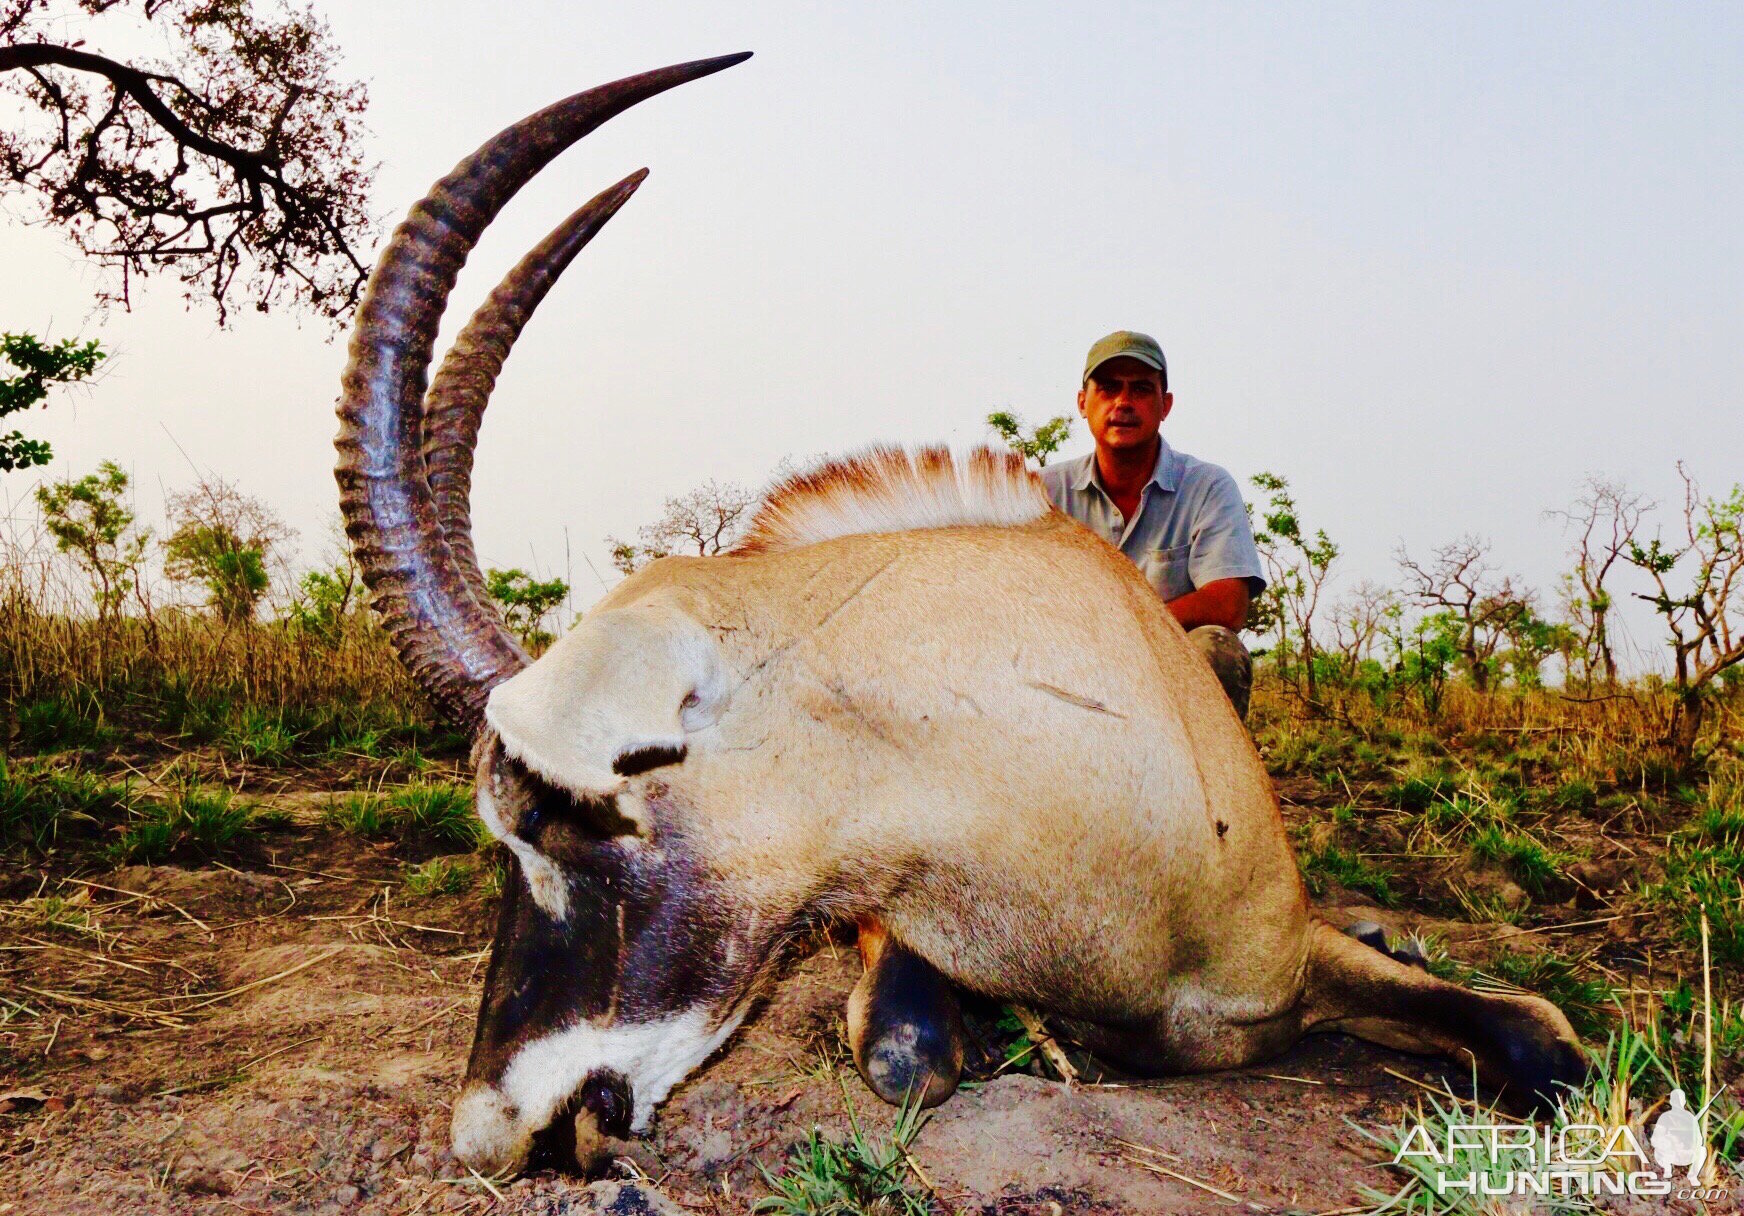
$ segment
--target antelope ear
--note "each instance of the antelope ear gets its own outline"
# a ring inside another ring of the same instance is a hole
[[[669,602],[646,601],[589,615],[537,661],[491,691],[485,711],[486,721],[498,734],[507,753],[547,781],[583,799],[611,797],[622,790],[631,774],[684,759],[688,734],[714,724],[728,703],[728,674],[714,638],[694,618]]]

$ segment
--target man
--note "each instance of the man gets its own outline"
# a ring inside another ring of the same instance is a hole
[[[1236,633],[1244,625],[1251,597],[1265,588],[1262,568],[1239,487],[1227,471],[1174,451],[1161,439],[1160,426],[1173,407],[1164,355],[1153,337],[1121,330],[1098,341],[1089,352],[1077,401],[1097,446],[1088,456],[1042,469],[1042,479],[1053,504],[1119,548],[1134,561],[1207,658],[1240,716],[1245,719],[1251,685],[1251,659]],[[960,1075],[965,1031],[950,980],[880,928],[874,935],[863,930],[860,945],[865,974],[849,1000],[863,1009],[853,1053],[865,1079],[885,1100],[933,1105],[955,1089]]]
[[[1092,454],[1043,469],[1043,480],[1053,504],[1116,546],[1133,560],[1207,658],[1240,715],[1245,719],[1252,679],[1250,655],[1237,636],[1246,619],[1249,603],[1266,585],[1240,488],[1228,471],[1173,450],[1160,436],[1160,425],[1173,408],[1166,363],[1158,342],[1145,334],[1119,330],[1098,341],[1089,351],[1076,404],[1096,443]]]

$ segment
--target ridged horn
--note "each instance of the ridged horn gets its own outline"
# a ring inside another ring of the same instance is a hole
[[[434,186],[399,226],[380,258],[356,317],[340,399],[337,476],[346,528],[374,601],[398,653],[415,680],[443,711],[468,726],[478,723],[489,689],[527,664],[527,657],[490,607],[472,589],[445,531],[425,462],[425,380],[441,315],[460,269],[484,229],[518,190],[557,155],[608,119],[650,96],[741,62],[748,53],[686,63],[635,76],[571,96],[501,131]],[[455,535],[469,532],[463,510]]]
[[[645,168],[630,175],[577,210],[522,259],[474,313],[444,356],[424,400],[424,460],[438,520],[462,579],[476,602],[491,607],[471,537],[470,488],[475,449],[483,415],[503,364],[529,318],[569,264],[634,193],[649,172]]]

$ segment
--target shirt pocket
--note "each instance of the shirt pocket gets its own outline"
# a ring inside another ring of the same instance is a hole
[[[1181,546],[1155,548],[1142,552],[1137,564],[1147,580],[1165,601],[1179,598],[1194,590],[1189,573],[1190,544]]]

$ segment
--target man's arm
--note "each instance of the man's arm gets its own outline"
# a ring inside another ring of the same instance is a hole
[[[1242,578],[1226,578],[1212,581],[1181,597],[1170,601],[1166,605],[1185,629],[1190,630],[1207,625],[1219,625],[1234,631],[1241,630],[1246,621],[1251,597],[1246,580]]]

